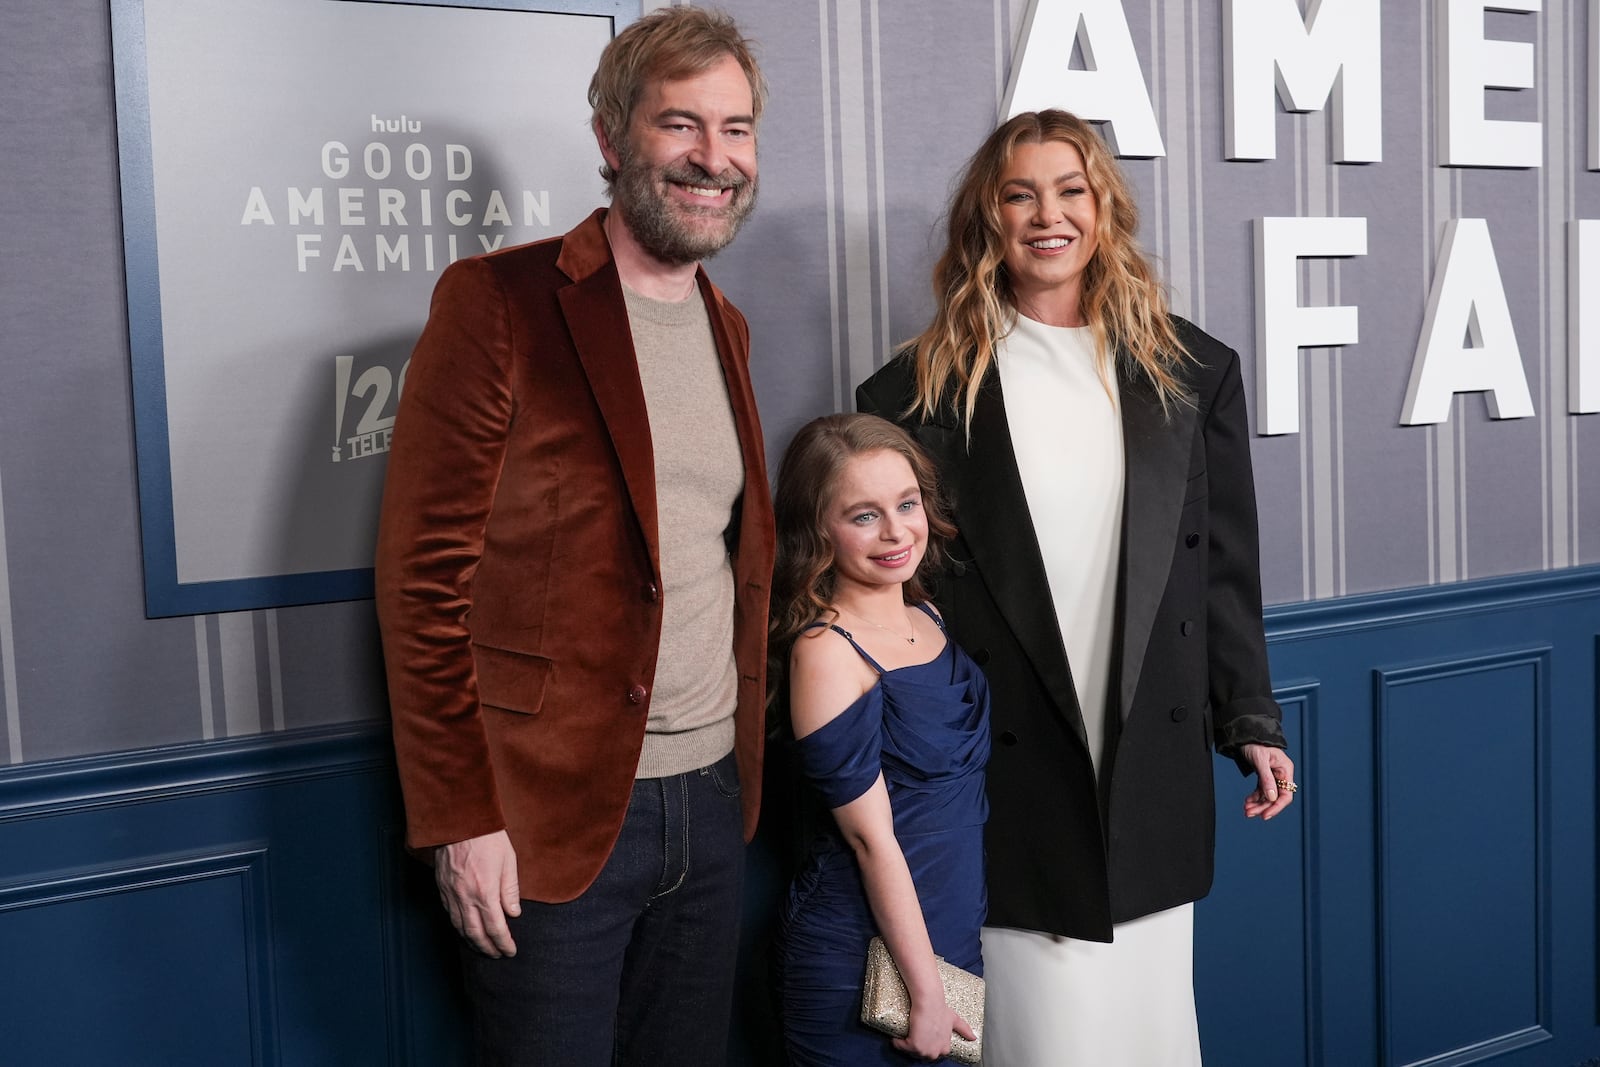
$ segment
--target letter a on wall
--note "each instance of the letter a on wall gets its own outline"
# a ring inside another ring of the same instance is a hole
[[[1164,157],[1164,146],[1124,12],[1118,0],[1031,0],[1025,17],[1021,41],[1002,108],[1005,118],[1027,111],[1062,107],[1087,120],[1108,123],[1117,155],[1128,157]],[[1082,69],[1074,69],[1071,59],[1075,44],[1084,61]]]
[[[1401,417],[1402,425],[1447,423],[1453,394],[1465,392],[1486,392],[1490,415],[1495,418],[1520,418],[1535,415],[1509,308],[1485,219],[1464,218],[1447,223]]]

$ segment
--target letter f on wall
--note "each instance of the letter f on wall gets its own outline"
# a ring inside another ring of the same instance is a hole
[[[1109,123],[1116,154],[1126,157],[1162,157],[1166,153],[1123,9],[1117,0],[1031,0],[1023,24],[1022,37],[1001,111],[1006,119],[1022,112],[1062,107],[1086,120]],[[1072,69],[1070,62],[1075,43],[1084,58],[1086,69]]]

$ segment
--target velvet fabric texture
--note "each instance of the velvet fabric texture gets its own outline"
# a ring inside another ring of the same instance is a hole
[[[552,903],[574,899],[594,880],[612,850],[627,809],[644,734],[660,636],[662,603],[652,442],[619,277],[604,233],[602,208],[565,236],[457,262],[443,272],[405,380],[384,494],[376,563],[376,593],[410,847],[420,850],[506,829],[516,850],[522,897]],[[748,373],[748,329],[744,319],[701,271],[698,276],[728,388],[744,462],[745,492],[727,531],[735,578],[736,742],[746,838],[754,831],[761,788],[766,623],[774,541],[762,436]]]

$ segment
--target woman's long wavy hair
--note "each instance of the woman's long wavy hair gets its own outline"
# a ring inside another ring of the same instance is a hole
[[[788,652],[793,640],[813,621],[830,618],[835,587],[834,548],[826,532],[826,513],[832,503],[840,477],[849,460],[879,451],[890,451],[905,457],[916,479],[929,532],[922,561],[902,590],[907,603],[925,602],[931,595],[931,578],[943,564],[945,545],[956,532],[931,459],[905,430],[879,417],[861,414],[836,414],[811,420],[795,435],[781,461],[774,498],[777,545],[769,628],[769,674],[775,694],[784,683]]]
[[[1018,145],[1058,141],[1074,146],[1084,161],[1087,181],[1097,206],[1096,249],[1082,276],[1082,314],[1091,328],[1103,375],[1110,373],[1112,359],[1127,360],[1151,382],[1164,406],[1188,398],[1177,372],[1188,355],[1169,318],[1165,291],[1136,243],[1137,211],[1124,175],[1108,147],[1090,125],[1064,110],[1020,113],[997,128],[970,159],[948,210],[948,244],[933,273],[936,315],[926,330],[907,345],[915,350],[916,398],[908,414],[929,418],[945,405],[969,427],[981,383],[994,361],[996,344],[1012,328],[1015,299],[1004,263],[1000,194],[1002,177]]]

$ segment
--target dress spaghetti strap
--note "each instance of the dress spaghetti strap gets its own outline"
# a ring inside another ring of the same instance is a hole
[[[826,624],[819,620],[803,628],[807,631],[824,625],[844,637],[867,664],[881,677],[888,672],[856,642],[852,633],[835,624]],[[943,634],[945,628],[942,619],[924,602],[919,602],[915,605],[929,616]]]
[[[836,624],[826,624],[818,620],[804,628],[808,630],[821,626],[825,626],[844,637],[867,664],[881,677],[887,672],[858,644],[851,633]]]

